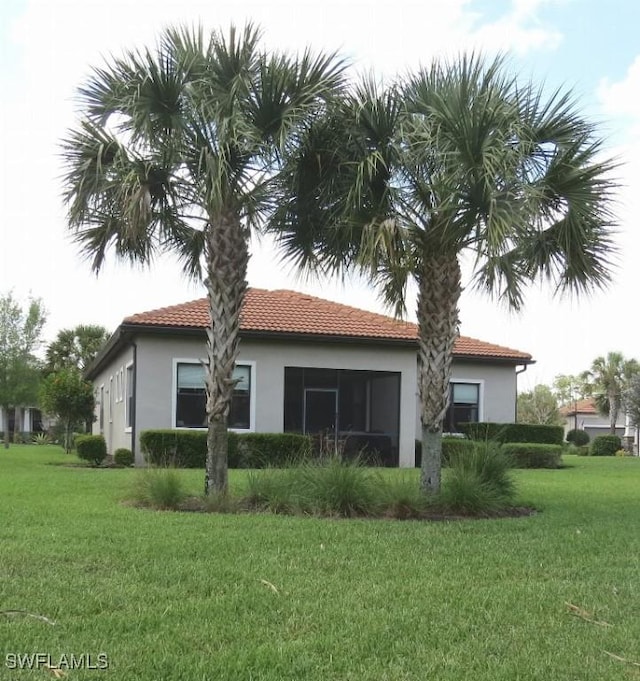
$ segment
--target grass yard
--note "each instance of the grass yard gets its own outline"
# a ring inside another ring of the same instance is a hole
[[[10,670],[11,654],[48,653],[55,663],[62,655],[107,654],[107,670],[68,670],[64,678],[155,681],[370,680],[574,681],[640,679],[640,459],[568,458],[565,470],[517,471],[521,503],[534,505],[543,512],[530,518],[425,523],[376,520],[328,520],[280,516],[193,514],[141,510],[119,503],[137,473],[131,470],[72,468],[60,464],[74,459],[55,447],[16,446],[0,452],[0,610],[23,610],[52,619],[56,625],[25,615],[0,615],[0,679],[54,679],[53,670]],[[183,471],[191,489],[201,490],[203,471]],[[245,472],[231,472],[231,485],[242,483]]]

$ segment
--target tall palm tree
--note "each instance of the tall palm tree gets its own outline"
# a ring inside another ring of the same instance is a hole
[[[295,132],[342,87],[344,64],[333,55],[315,56],[308,52],[295,58],[282,54],[268,55],[259,48],[259,32],[250,24],[239,33],[233,26],[226,36],[216,32],[206,36],[202,30],[170,29],[163,33],[155,50],[132,51],[96,70],[79,92],[83,118],[62,144],[66,171],[64,179],[69,225],[95,271],[99,271],[110,249],[119,257],[147,264],[158,251],[172,251],[180,257],[186,273],[204,281],[210,306],[210,324],[207,330],[206,407],[208,423],[206,493],[227,491],[227,420],[234,384],[232,373],[238,350],[239,317],[247,285],[248,241],[251,231],[259,228],[270,205],[270,189],[284,151],[296,141]]]
[[[610,423],[610,434],[615,435],[618,416],[622,407],[623,395],[632,377],[640,372],[640,364],[634,359],[627,359],[619,352],[610,352],[605,356],[599,356],[594,360],[590,369],[582,375],[586,382],[590,394],[594,395],[598,409],[602,414],[609,417]]]
[[[416,284],[423,463],[420,482],[426,493],[440,490],[442,423],[448,407],[452,354],[458,331],[458,304],[463,285],[460,259],[469,253],[475,268],[471,283],[516,309],[521,308],[526,285],[538,278],[551,281],[559,292],[582,292],[607,284],[612,263],[611,161],[600,159],[601,145],[591,125],[578,114],[569,95],[560,93],[547,97],[531,84],[520,85],[506,71],[502,57],[487,64],[473,54],[451,62],[442,61],[385,90],[371,81],[359,86],[345,102],[313,126],[283,180],[283,194],[296,193],[295,199],[283,200],[272,224],[286,255],[302,267],[336,271],[355,263],[369,272],[380,288],[384,300],[399,313],[404,312],[409,280]]]

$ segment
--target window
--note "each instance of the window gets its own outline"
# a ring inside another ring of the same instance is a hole
[[[134,406],[134,367],[132,363],[126,366],[126,392],[125,415],[125,429],[131,429],[133,424]]]
[[[203,428],[207,427],[206,407],[205,368],[202,363],[186,362],[176,362],[175,426],[185,428]],[[239,363],[234,369],[233,378],[236,382],[232,398],[228,419],[228,425],[229,429],[252,430],[252,398],[254,390],[253,379],[253,363]]]
[[[100,386],[99,407],[99,426],[100,434],[104,434],[104,385]]]
[[[474,383],[452,382],[450,385],[450,403],[443,426],[445,432],[457,432],[459,423],[474,422],[479,421],[480,390],[480,383]]]

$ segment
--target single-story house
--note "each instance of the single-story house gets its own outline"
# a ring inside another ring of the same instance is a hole
[[[247,292],[240,323],[240,349],[235,371],[236,384],[228,427],[239,432],[328,432],[340,437],[359,437],[368,444],[385,443],[389,464],[414,467],[415,438],[420,436],[417,372],[417,325],[290,290],[251,289]],[[163,428],[205,428],[204,365],[208,303],[206,298],[126,317],[85,373],[96,387],[97,409],[93,432],[105,435],[109,453],[122,446],[134,450],[137,464],[143,461],[138,438],[143,430]],[[444,429],[453,431],[460,422],[481,420],[511,423],[515,419],[517,374],[534,361],[528,353],[462,336],[455,345],[451,391],[451,404]]]
[[[601,414],[598,410],[596,405],[596,401],[594,397],[578,400],[560,408],[560,413],[565,419],[565,435],[569,430],[576,429],[585,430],[592,440],[595,436],[610,434],[610,424],[609,417]],[[616,427],[616,434],[623,438],[625,431],[625,413],[621,410],[618,416]]]

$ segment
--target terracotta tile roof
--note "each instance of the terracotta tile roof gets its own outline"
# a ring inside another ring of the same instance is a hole
[[[241,317],[241,331],[299,335],[340,337],[356,339],[378,339],[390,341],[415,341],[417,336],[416,324],[305,294],[288,290],[269,290],[250,288],[247,293]],[[203,298],[181,304],[132,315],[124,319],[124,325],[170,328],[204,328],[209,322],[207,299]],[[454,354],[461,357],[482,357],[527,362],[531,362],[531,354],[467,337],[459,337],[455,347]]]
[[[573,415],[577,412],[579,414],[597,414],[598,412],[595,401],[595,398],[588,398],[586,399],[578,400],[577,403],[571,403],[560,408],[560,412],[562,416],[568,416]]]

